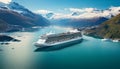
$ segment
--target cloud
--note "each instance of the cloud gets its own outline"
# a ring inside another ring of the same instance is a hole
[[[111,16],[116,16],[117,15],[120,14],[120,7],[110,7],[110,8],[108,8],[107,10],[101,10],[96,8],[82,8],[82,9],[79,9],[79,8],[68,8],[67,10],[65,9],[65,11],[70,11],[70,13],[69,14],[61,14],[61,15],[56,15],[53,17],[54,19],[86,19],[86,18],[105,17],[105,18],[111,18]],[[73,14],[76,14],[74,17]],[[76,13],[77,12],[77,13]],[[79,14],[78,13],[79,13]]]
[[[11,2],[13,0],[0,0],[0,2],[7,4]]]
[[[112,11],[110,13],[114,15],[118,15],[116,14],[120,13],[120,7],[110,7],[110,11]]]
[[[50,13],[52,13],[52,11],[46,10],[38,10],[33,12],[35,12],[35,13],[44,15]]]
[[[72,12],[84,12],[84,10],[83,9],[73,8],[69,8],[68,10]]]
[[[119,14],[120,14],[120,7],[111,7],[106,10],[102,10],[95,8],[81,8],[83,9],[77,8],[65,8],[63,13],[60,13],[47,10],[39,10],[35,12],[41,14],[44,16],[47,16],[45,15],[49,13],[53,13],[53,15],[49,18],[52,19],[56,20],[59,19],[87,19],[91,18],[100,17],[111,18],[111,16],[115,16]],[[68,12],[69,13],[64,13],[64,12]]]
[[[48,19],[52,18],[53,14],[54,15],[53,11],[45,10],[38,10],[36,11],[32,11],[35,12],[37,14],[39,14]]]
[[[72,12],[91,12],[95,10],[97,9],[95,8],[85,8],[81,9],[75,8],[69,8],[68,10]]]
[[[85,8],[84,10],[87,12],[93,12],[97,10],[96,8]]]

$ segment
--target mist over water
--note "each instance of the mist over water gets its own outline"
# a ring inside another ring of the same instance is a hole
[[[84,39],[81,43],[64,48],[58,49],[60,50],[43,51],[39,51],[38,49],[37,53],[35,50],[37,49],[34,45],[34,43],[38,40],[41,35],[49,32],[58,33],[65,32],[71,30],[71,28],[51,27],[48,27],[44,28],[40,28],[40,30],[33,32],[19,32],[11,33],[7,33],[5,34],[10,35],[16,38],[17,39],[21,40],[21,42],[10,42],[10,44],[8,45],[0,45],[0,49],[3,51],[0,51],[0,69],[119,69],[120,67],[120,59],[119,61],[120,55],[120,43],[108,42],[104,42],[100,40],[102,39],[91,38],[93,37],[83,36],[83,40]]]

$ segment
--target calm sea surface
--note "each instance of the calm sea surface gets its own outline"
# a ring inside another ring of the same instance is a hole
[[[8,45],[0,45],[0,69],[120,69],[120,43],[108,42],[104,42],[100,40],[102,39],[91,38],[93,37],[83,36],[83,40],[84,39],[81,43],[67,47],[62,47],[46,49],[45,50],[37,49],[34,45],[34,44],[38,39],[40,35],[47,33],[51,31],[55,33],[58,33],[70,30],[70,28],[52,27],[46,27],[48,28],[43,28],[38,31],[34,32],[19,32],[11,33],[7,33],[5,34],[10,35],[16,38],[21,40],[21,42],[10,42],[10,44]]]

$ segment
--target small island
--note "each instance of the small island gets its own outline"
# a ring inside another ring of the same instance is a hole
[[[20,42],[20,40],[16,39],[15,39],[12,37],[5,35],[0,35],[0,42],[7,42],[11,41]]]

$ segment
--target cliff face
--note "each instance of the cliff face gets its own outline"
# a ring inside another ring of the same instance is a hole
[[[120,39],[120,14],[116,16],[107,21],[106,21],[103,23],[98,27],[94,29],[87,30],[87,33],[88,35],[97,36],[104,38],[118,39]]]

